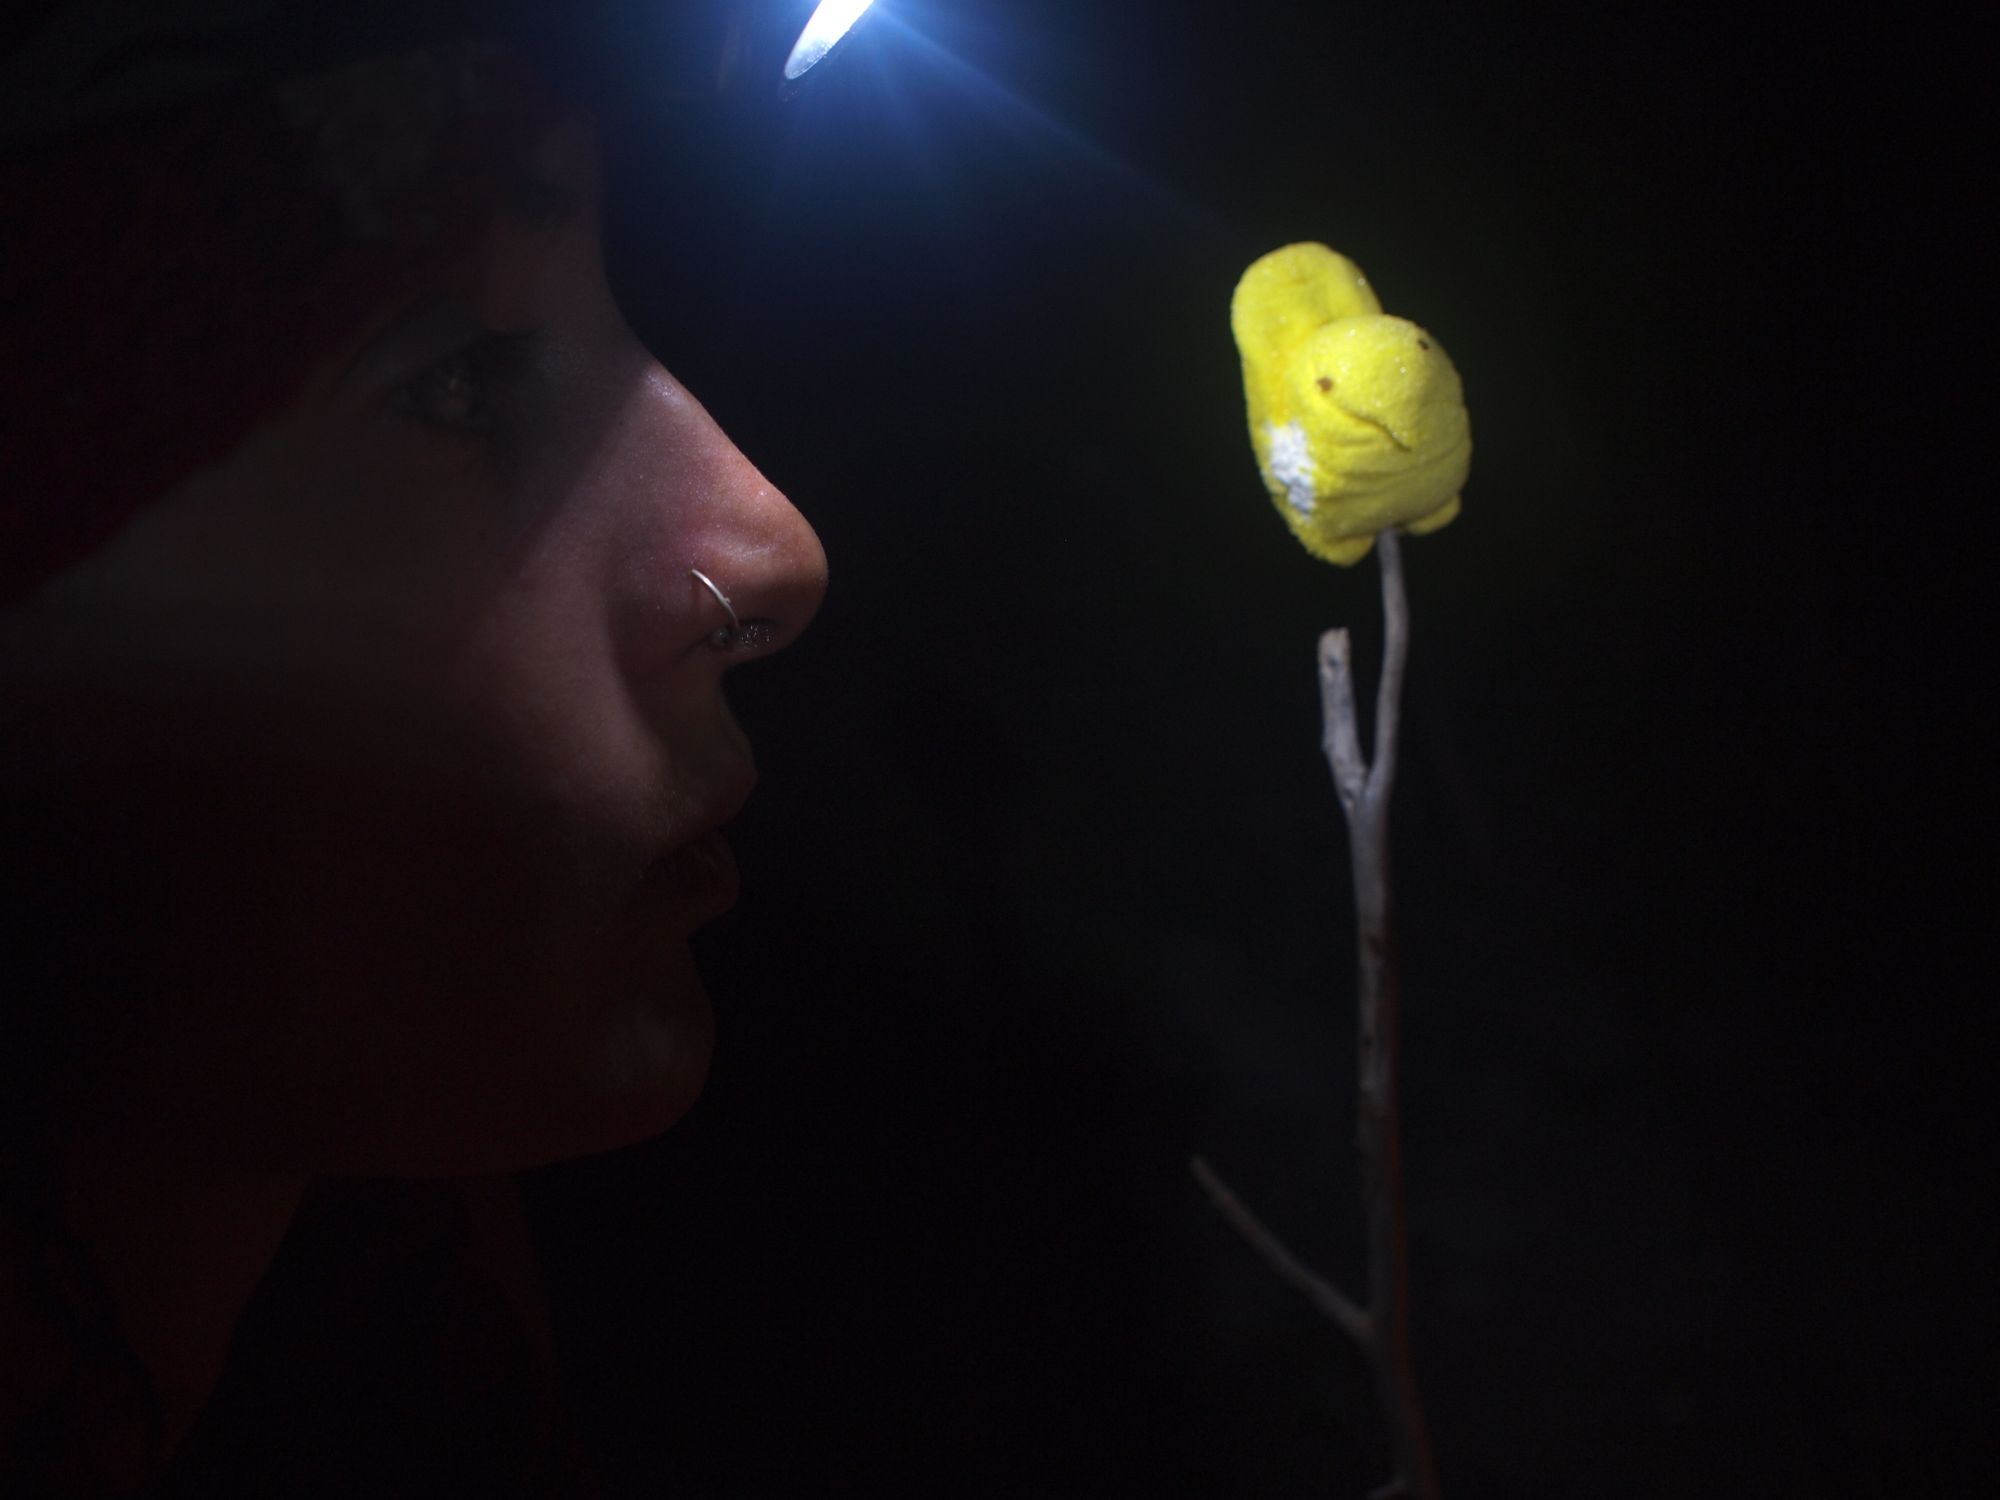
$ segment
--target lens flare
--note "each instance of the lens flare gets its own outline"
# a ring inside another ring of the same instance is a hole
[[[823,59],[870,7],[872,0],[821,0],[793,48],[783,70],[784,80],[789,83],[798,79]]]

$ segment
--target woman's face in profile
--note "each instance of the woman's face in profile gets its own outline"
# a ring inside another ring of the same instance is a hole
[[[631,335],[604,284],[589,132],[566,127],[550,139],[474,261],[446,285],[383,307],[359,337],[321,362],[301,401],[136,518],[110,546],[57,580],[0,632],[0,682],[17,722],[13,795],[52,809],[37,855],[64,978],[60,1000],[77,1090],[72,1117],[253,1166],[320,1172],[501,1170],[632,1142],[664,1130],[696,1097],[710,1056],[712,1019],[688,937],[734,898],[734,871],[709,835],[751,792],[752,751],[722,697],[724,671],[787,644],[818,608],[826,562],[812,529]],[[746,630],[718,643],[727,616],[692,568],[725,590]]]

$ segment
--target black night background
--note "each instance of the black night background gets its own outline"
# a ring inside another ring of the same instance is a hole
[[[1979,624],[1995,538],[1990,465],[1970,456],[1994,377],[1949,302],[1971,249],[1931,208],[1971,164],[1972,48],[1927,25],[1867,35],[1834,12],[1707,21],[1676,7],[886,0],[832,77],[783,112],[687,126],[635,86],[608,134],[614,278],[636,326],[823,535],[834,577],[820,620],[798,648],[731,681],[763,781],[734,832],[745,896],[701,941],[721,1038],[703,1102],[657,1144],[535,1174],[529,1183],[566,1361],[587,1426],[632,1496],[1364,1496],[1388,1474],[1360,1361],[1214,1214],[1187,1172],[1202,1152],[1310,1263],[1357,1292],[1362,1260],[1352,1143],[1354,944],[1343,829],[1320,747],[1314,640],[1349,624],[1371,683],[1379,633],[1376,570],[1311,560],[1274,515],[1251,460],[1227,302],[1248,262],[1287,241],[1322,239],[1359,261],[1386,304],[1442,339],[1465,378],[1476,449],[1461,519],[1407,546],[1414,633],[1394,819],[1417,1358],[1447,1494],[1465,1499],[1969,1494],[1993,1459],[1991,985],[1971,950],[1992,906],[1994,702]]]
[[[1383,1480],[1381,1438],[1359,1361],[1218,1220],[1186,1172],[1202,1151],[1306,1258],[1358,1291],[1361,1252],[1352,1154],[1353,944],[1342,826],[1319,745],[1315,636],[1348,623],[1373,670],[1377,570],[1312,561],[1270,511],[1249,453],[1226,304],[1248,261],[1292,239],[1330,241],[1451,350],[1465,378],[1477,447],[1462,519],[1408,546],[1414,639],[1394,828],[1405,975],[1405,1095],[1419,1365],[1448,1494],[1483,1497],[1924,1494],[1992,1459],[1990,994],[1966,948],[1991,899],[1993,698],[1975,624],[1994,537],[1990,494],[1971,493],[1948,396],[1923,419],[1929,299],[1957,268],[1922,207],[1958,164],[1949,43],[1631,7],[1041,4],[903,6],[747,154],[677,203],[642,137],[616,158],[620,287],[639,326],[825,537],[835,581],[813,634],[734,692],[760,747],[763,787],[737,830],[747,895],[707,941],[721,1046],[704,1103],[657,1146],[545,1174],[534,1187],[575,1362],[605,1432],[686,1495],[1356,1495]]]

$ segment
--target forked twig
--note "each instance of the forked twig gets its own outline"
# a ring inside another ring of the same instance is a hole
[[[1381,565],[1385,632],[1383,664],[1377,695],[1373,755],[1365,761],[1360,747],[1348,634],[1344,629],[1329,630],[1319,640],[1318,663],[1323,715],[1323,743],[1348,829],[1357,919],[1359,1031],[1357,1137],[1368,1250],[1369,1296],[1364,1310],[1308,1269],[1219,1181],[1203,1159],[1196,1157],[1190,1168],[1217,1207],[1280,1276],[1300,1291],[1357,1345],[1373,1368],[1396,1467],[1395,1479],[1376,1495],[1438,1500],[1439,1486],[1415,1379],[1409,1334],[1407,1228],[1396,1078],[1398,990],[1393,939],[1387,808],[1395,774],[1401,693],[1408,648],[1408,613],[1398,535],[1387,530],[1376,539]]]

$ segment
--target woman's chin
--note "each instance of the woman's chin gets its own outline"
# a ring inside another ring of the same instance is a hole
[[[612,1030],[592,1072],[603,1083],[602,1108],[589,1108],[582,1113],[602,1128],[578,1134],[561,1156],[576,1156],[633,1145],[654,1138],[678,1123],[696,1103],[707,1077],[715,1046],[715,1017],[712,1001],[686,944],[680,944],[676,959],[623,1025]]]
[[[351,1113],[335,1108],[323,1134],[307,1119],[297,1159],[312,1176],[469,1176],[521,1171],[638,1144],[668,1131],[694,1107],[704,1085],[714,1049],[715,1019],[708,993],[683,942],[677,955],[645,976],[591,995],[573,991],[563,999],[588,1026],[559,1028],[498,1055],[467,1053],[439,1067],[452,1075],[425,1082],[420,1068],[404,1076],[409,1093]],[[277,1134],[291,1123],[277,1119]]]
[[[456,978],[450,984],[370,982],[383,963],[378,949],[361,954],[375,966],[335,972],[343,955],[330,948],[316,954],[319,986],[301,997],[279,974],[254,966],[215,974],[215,984],[176,989],[123,1034],[99,1027],[98,1065],[78,1097],[93,1132],[146,1143],[154,1153],[259,1171],[311,1176],[434,1176],[509,1172],[638,1144],[671,1129],[693,1107],[705,1083],[715,1043],[714,1008],[683,929],[655,920],[567,946],[490,940],[449,956]]]
[[[693,1108],[705,1083],[714,1051],[715,1021],[711,999],[684,943],[673,964],[612,1002],[618,1012],[572,1053],[570,1068],[535,1070],[493,1102],[497,1116],[466,1135],[466,1161],[452,1169],[459,1172],[521,1170],[640,1144],[667,1132]]]

